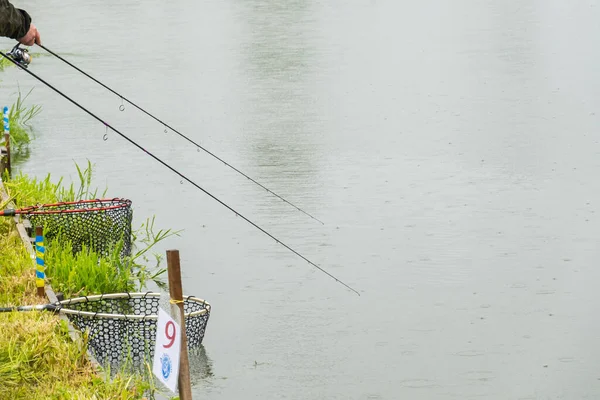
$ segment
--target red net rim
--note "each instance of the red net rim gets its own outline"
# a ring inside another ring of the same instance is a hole
[[[21,213],[32,215],[52,214],[69,213],[75,213],[90,212],[112,210],[116,209],[127,208],[131,206],[131,200],[120,198],[113,198],[111,199],[97,199],[83,200],[68,202],[64,202],[48,204],[44,204],[39,206],[32,206],[21,209],[18,211]],[[120,203],[106,206],[86,208],[79,208],[55,210],[50,209],[45,211],[44,208],[48,208],[84,204],[90,204],[92,203]]]

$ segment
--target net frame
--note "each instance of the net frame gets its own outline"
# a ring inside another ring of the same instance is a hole
[[[126,298],[127,299],[153,297],[160,298],[162,293],[154,292],[124,292],[120,293],[116,293],[82,296],[57,302],[56,310],[68,315],[77,315],[97,318],[124,319],[158,320],[158,315],[126,314],[121,314],[105,313],[74,310],[64,307],[65,306],[86,302]],[[206,309],[184,314],[186,318],[210,313],[210,304],[203,299],[193,296],[184,296],[184,302],[189,301],[200,303],[206,306]]]
[[[44,227],[46,239],[51,239],[61,231],[72,242],[74,254],[80,251],[85,246],[105,257],[111,254],[116,244],[122,239],[122,248],[119,256],[123,258],[131,254],[132,240],[132,229],[133,213],[131,200],[120,198],[102,198],[36,205],[22,208],[18,210],[18,214],[31,222],[32,226],[40,225]],[[98,217],[103,218],[99,223],[93,219]],[[106,226],[101,225],[106,222]]]
[[[156,326],[161,299],[161,293],[153,292],[125,292],[78,297],[54,303],[55,311],[65,314],[73,326],[78,330],[87,335],[88,349],[94,358],[102,365],[140,367],[145,362],[151,361],[154,351],[156,332]],[[211,305],[203,299],[193,296],[184,296],[183,300],[184,308],[198,308],[193,311],[184,313],[185,319],[185,326],[188,350],[198,349],[203,340],[211,310]],[[150,308],[156,308],[150,313],[132,313],[96,312],[74,309],[73,306],[96,302],[106,305],[106,301],[123,300],[128,301],[139,300],[151,300]]]

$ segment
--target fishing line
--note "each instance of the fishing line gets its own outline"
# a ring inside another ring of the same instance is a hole
[[[358,291],[342,281],[283,242],[240,213],[208,191],[156,156],[147,150],[124,134],[109,124],[80,104],[28,69],[27,66],[20,63],[7,56],[4,52],[0,51],[0,54],[11,61],[17,66],[47,86],[66,99],[114,132],[173,172],[218,202],[236,215],[240,217],[272,239],[277,243],[281,245],[336,281],[360,296]]]
[[[178,135],[221,162],[265,190],[269,193],[277,197],[306,215],[324,225],[322,221],[312,215],[274,192],[239,170],[202,146],[191,139],[152,114],[98,80],[93,77],[43,45],[38,45],[42,48],[65,63],[100,85],[117,96],[121,98],[121,104],[118,109],[123,112],[125,108],[123,100],[130,104],[142,112],[172,131]]]

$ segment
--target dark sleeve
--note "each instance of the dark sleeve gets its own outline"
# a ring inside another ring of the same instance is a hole
[[[27,12],[23,10],[15,8],[8,0],[0,0],[0,36],[8,37],[14,39],[23,38],[30,28],[31,18]]]

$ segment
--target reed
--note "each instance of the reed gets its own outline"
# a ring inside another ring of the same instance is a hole
[[[17,94],[17,98],[10,108],[9,111],[11,150],[13,161],[17,162],[28,155],[28,146],[34,136],[32,128],[30,124],[32,119],[40,113],[42,109],[40,105],[25,106],[25,102],[31,93],[33,88],[24,96],[19,87]]]
[[[88,160],[85,168],[80,167],[76,162],[75,165],[77,171],[78,185],[73,182],[68,186],[64,186],[62,176],[57,182],[53,182],[50,172],[43,178],[31,177],[21,171],[9,179],[6,179],[4,184],[10,197],[14,199],[15,203],[18,207],[24,207],[39,204],[45,204],[79,200],[92,199],[106,196],[107,189],[100,193],[97,188],[92,191],[93,171],[93,164]]]

